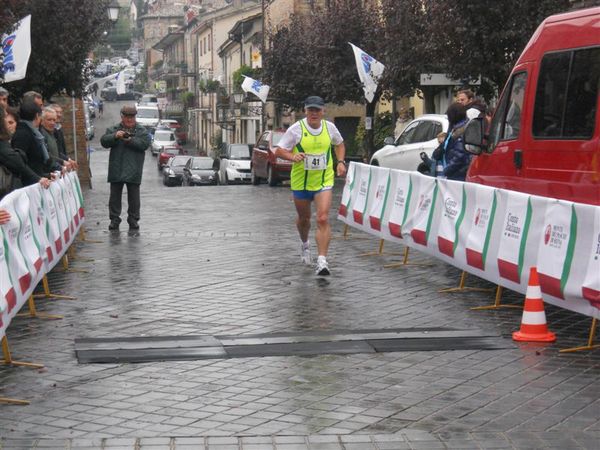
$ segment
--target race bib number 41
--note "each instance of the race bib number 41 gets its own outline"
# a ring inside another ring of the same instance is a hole
[[[304,160],[304,166],[305,170],[325,170],[327,167],[327,161],[326,154],[324,153],[322,154],[306,154]]]

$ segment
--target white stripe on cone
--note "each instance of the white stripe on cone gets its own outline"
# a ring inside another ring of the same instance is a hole
[[[536,312],[523,311],[522,324],[531,325],[542,325],[546,324],[546,319],[544,311]]]
[[[542,299],[542,294],[541,289],[539,285],[528,285],[526,292],[526,298],[533,299]]]

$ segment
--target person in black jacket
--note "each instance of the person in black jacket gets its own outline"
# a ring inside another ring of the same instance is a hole
[[[66,142],[63,130],[62,131],[63,113],[63,109],[58,103],[54,103],[50,105],[56,112],[57,118],[54,130],[54,137],[58,145],[59,157],[64,160],[68,160],[69,159],[66,146]]]
[[[464,181],[471,159],[471,154],[466,151],[464,147],[464,130],[467,122],[466,109],[462,104],[455,102],[450,105],[446,112],[449,123],[448,134],[444,141],[434,152],[432,156],[439,168],[436,172],[436,177],[454,180]]]
[[[13,175],[14,180],[13,185],[13,190],[31,184],[40,183],[42,187],[48,188],[50,184],[50,179],[38,175],[26,164],[26,156],[21,152],[10,147],[10,137],[15,132],[18,119],[18,115],[15,109],[8,107],[5,112],[4,108],[0,108],[0,164],[9,170]]]
[[[49,153],[44,138],[39,129],[41,118],[41,108],[31,99],[24,99],[19,110],[21,120],[17,123],[17,129],[11,140],[13,148],[21,150],[26,154],[28,166],[39,176],[42,177],[50,178],[50,174],[55,171],[62,171],[65,162],[61,159],[55,159]],[[71,168],[67,164],[65,168]]]

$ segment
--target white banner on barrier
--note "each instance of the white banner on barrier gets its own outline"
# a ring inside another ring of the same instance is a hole
[[[54,255],[54,260],[59,259],[63,253],[63,244],[57,208],[53,197],[49,189],[43,189],[42,191],[43,205],[46,216],[47,232],[48,238],[51,244]]]
[[[489,246],[494,222],[496,207],[496,198],[495,189],[484,186],[480,186],[469,183],[464,184],[466,193],[474,210],[472,217],[469,224],[466,228],[466,263],[472,267],[481,270],[485,270]]]
[[[52,182],[48,190],[54,201],[54,205],[56,206],[56,218],[57,220],[61,238],[63,251],[68,247],[70,240],[70,223],[67,211],[67,205],[63,202],[62,193],[62,185],[56,182]],[[62,251],[60,257],[63,254]]]
[[[350,208],[351,197],[354,186],[354,180],[355,172],[357,165],[353,162],[351,162],[348,168],[347,172],[340,205],[338,212],[341,220],[347,223],[347,214]]]
[[[402,172],[402,176],[399,176],[398,171],[392,170],[390,173],[392,192],[389,198],[390,204],[390,213],[388,223],[388,231],[391,236],[399,239],[403,239],[404,225],[408,214],[412,191],[412,180],[408,172]]]
[[[33,225],[30,219],[30,203],[29,198],[26,194],[20,196],[18,201],[14,203],[15,211],[20,222],[20,228],[18,238],[19,246],[25,262],[32,277],[31,283],[33,289],[41,279],[43,275],[42,269],[44,265],[41,250],[35,238],[33,231]]]
[[[362,227],[361,228],[366,229],[364,222],[364,218],[367,205],[371,177],[370,166],[365,165],[361,165],[357,167],[355,174],[357,186],[355,186],[356,192],[354,200],[352,203],[352,217],[354,222]]]
[[[30,217],[33,227],[33,232],[40,249],[41,254],[47,271],[51,270],[54,257],[50,241],[49,242],[47,231],[48,224],[46,215],[44,210],[41,189],[38,185],[28,187],[23,191],[28,195],[30,202]]]
[[[499,249],[497,258],[498,270],[501,277],[521,285],[521,277],[523,269],[523,264],[532,212],[531,204],[529,196],[521,193],[508,193],[508,191],[500,191],[501,199],[505,201],[505,213],[501,220],[502,228],[502,232],[499,237],[500,241]]]
[[[373,231],[380,232],[389,191],[389,179],[390,169],[377,167],[371,167],[371,184],[374,195],[370,196],[370,199],[368,207],[369,215],[369,226]]]
[[[589,254],[588,262],[583,283],[581,289],[581,296],[590,302],[591,305],[600,310],[600,208],[596,208],[593,214],[593,228],[591,233],[592,239]]]
[[[420,245],[424,246],[428,245],[429,236],[435,205],[434,199],[436,198],[438,188],[434,178],[426,176],[414,172],[409,174],[412,184],[412,191],[411,206],[405,222],[403,233],[405,235],[410,234],[413,242]]]
[[[438,184],[439,193],[441,198],[441,202],[440,221],[437,232],[437,242],[439,252],[453,258],[458,242],[459,231],[465,213],[466,203],[466,195],[463,187],[464,183],[452,181]]]
[[[539,249],[537,258],[538,262],[537,269],[542,292],[564,300],[564,289],[569,277],[576,240],[577,218],[572,203],[557,201],[548,206],[546,210],[543,231],[540,235]]]

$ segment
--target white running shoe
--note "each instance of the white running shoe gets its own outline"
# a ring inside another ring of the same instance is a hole
[[[316,267],[315,272],[317,276],[329,276],[330,272],[328,264],[325,258],[326,257],[319,256]]]
[[[303,264],[307,265],[311,265],[312,263],[310,248],[310,246],[309,246],[305,248],[302,244],[301,249],[301,260]]]

